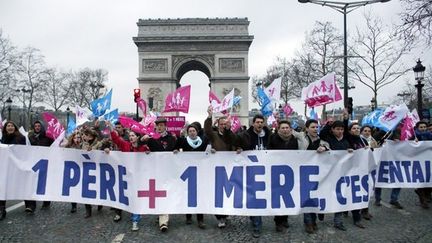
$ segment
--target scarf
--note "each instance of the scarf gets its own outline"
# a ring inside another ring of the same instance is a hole
[[[283,139],[281,140],[288,141],[289,141],[292,135],[290,134],[291,135],[286,135],[279,131],[278,130],[278,135]]]
[[[192,140],[188,135],[186,138],[189,145],[190,146],[194,149],[198,148],[200,145],[201,147],[202,141],[200,137],[196,137],[196,139]]]

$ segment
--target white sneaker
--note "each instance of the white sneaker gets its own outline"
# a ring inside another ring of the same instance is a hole
[[[226,223],[225,219],[220,219],[217,226],[219,227],[217,228],[225,228],[226,227]]]
[[[139,222],[132,222],[132,229],[130,230],[134,231],[138,231],[139,230],[138,223]]]

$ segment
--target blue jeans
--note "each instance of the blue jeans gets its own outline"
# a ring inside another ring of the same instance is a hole
[[[262,217],[260,216],[250,216],[250,220],[252,221],[253,227],[255,229],[261,230],[262,226]]]
[[[399,195],[401,190],[401,188],[392,188],[391,192],[390,201],[391,202],[397,202],[398,200]],[[375,192],[375,197],[376,201],[381,201],[381,196],[382,188],[375,188],[374,194]]]
[[[137,214],[132,214],[131,218],[132,222],[139,222],[141,218],[141,215]]]

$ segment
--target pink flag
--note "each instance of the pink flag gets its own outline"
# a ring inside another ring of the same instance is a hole
[[[234,98],[234,89],[232,89],[232,91],[224,97],[220,104],[217,107],[213,106],[213,112],[221,112],[225,111],[233,106]]]
[[[267,119],[267,125],[272,127],[273,128],[277,128],[278,123],[276,118],[275,113],[272,113]]]
[[[128,128],[135,132],[143,135],[146,134],[156,139],[158,139],[160,136],[161,135],[157,133],[152,130],[149,130],[149,128],[137,122],[131,118],[124,116],[120,116],[118,119],[121,124],[126,128]]]
[[[378,121],[380,125],[380,129],[381,128],[385,131],[393,130],[399,123],[409,112],[408,107],[404,104],[400,104],[402,105],[390,105],[392,106],[386,108],[382,115],[379,117]]]
[[[417,122],[421,120],[420,119],[419,117],[416,109],[415,109],[412,111],[407,113],[403,121],[403,125],[401,129],[401,135],[400,139],[401,141],[405,141],[410,139],[415,135],[415,131],[414,129],[416,125]]]
[[[220,104],[221,103],[217,96],[211,91],[209,91],[209,100],[210,106],[211,104],[213,108],[214,107]]]
[[[238,116],[235,115],[230,117],[231,121],[231,131],[235,133],[240,130],[241,126],[240,120],[239,120]]]
[[[285,114],[286,117],[290,117],[288,116],[293,112],[293,108],[288,104],[286,104],[283,108],[283,110]]]
[[[59,135],[65,130],[64,128],[53,114],[46,112],[45,111],[42,115],[43,118],[47,125],[46,132],[46,136],[54,140],[56,140]]]
[[[190,97],[190,92],[191,86],[189,85],[187,86],[181,87],[176,90],[172,93],[168,94],[165,101],[165,108],[163,112],[179,112],[188,113],[189,109]]]
[[[342,99],[341,94],[337,85],[336,81],[336,77],[335,73],[331,73],[318,80],[310,84],[306,87],[302,89],[302,93],[301,97],[309,107],[314,107],[335,102]]]
[[[213,107],[213,111],[216,107],[219,107],[221,103],[221,102],[218,98],[213,92],[209,91],[209,101],[210,105]],[[227,111],[225,110],[220,112],[223,114],[227,114]]]
[[[145,117],[146,113],[146,106],[147,106],[145,101],[141,98],[137,99],[137,104],[139,108],[140,108],[144,115]]]
[[[408,115],[404,118],[403,123],[403,125],[401,129],[401,133],[400,138],[401,141],[405,141],[408,140],[413,137],[414,133],[414,127],[412,124],[412,117],[409,115]]]

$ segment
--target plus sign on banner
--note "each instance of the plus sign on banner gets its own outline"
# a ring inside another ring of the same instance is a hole
[[[161,190],[161,191],[156,190],[155,185],[156,184],[155,179],[150,179],[149,182],[149,190],[145,191],[146,190],[140,191],[138,191],[138,197],[148,197],[149,201],[149,207],[150,209],[154,209],[155,207],[155,202],[157,197],[166,197],[167,195],[166,191],[165,190]]]

